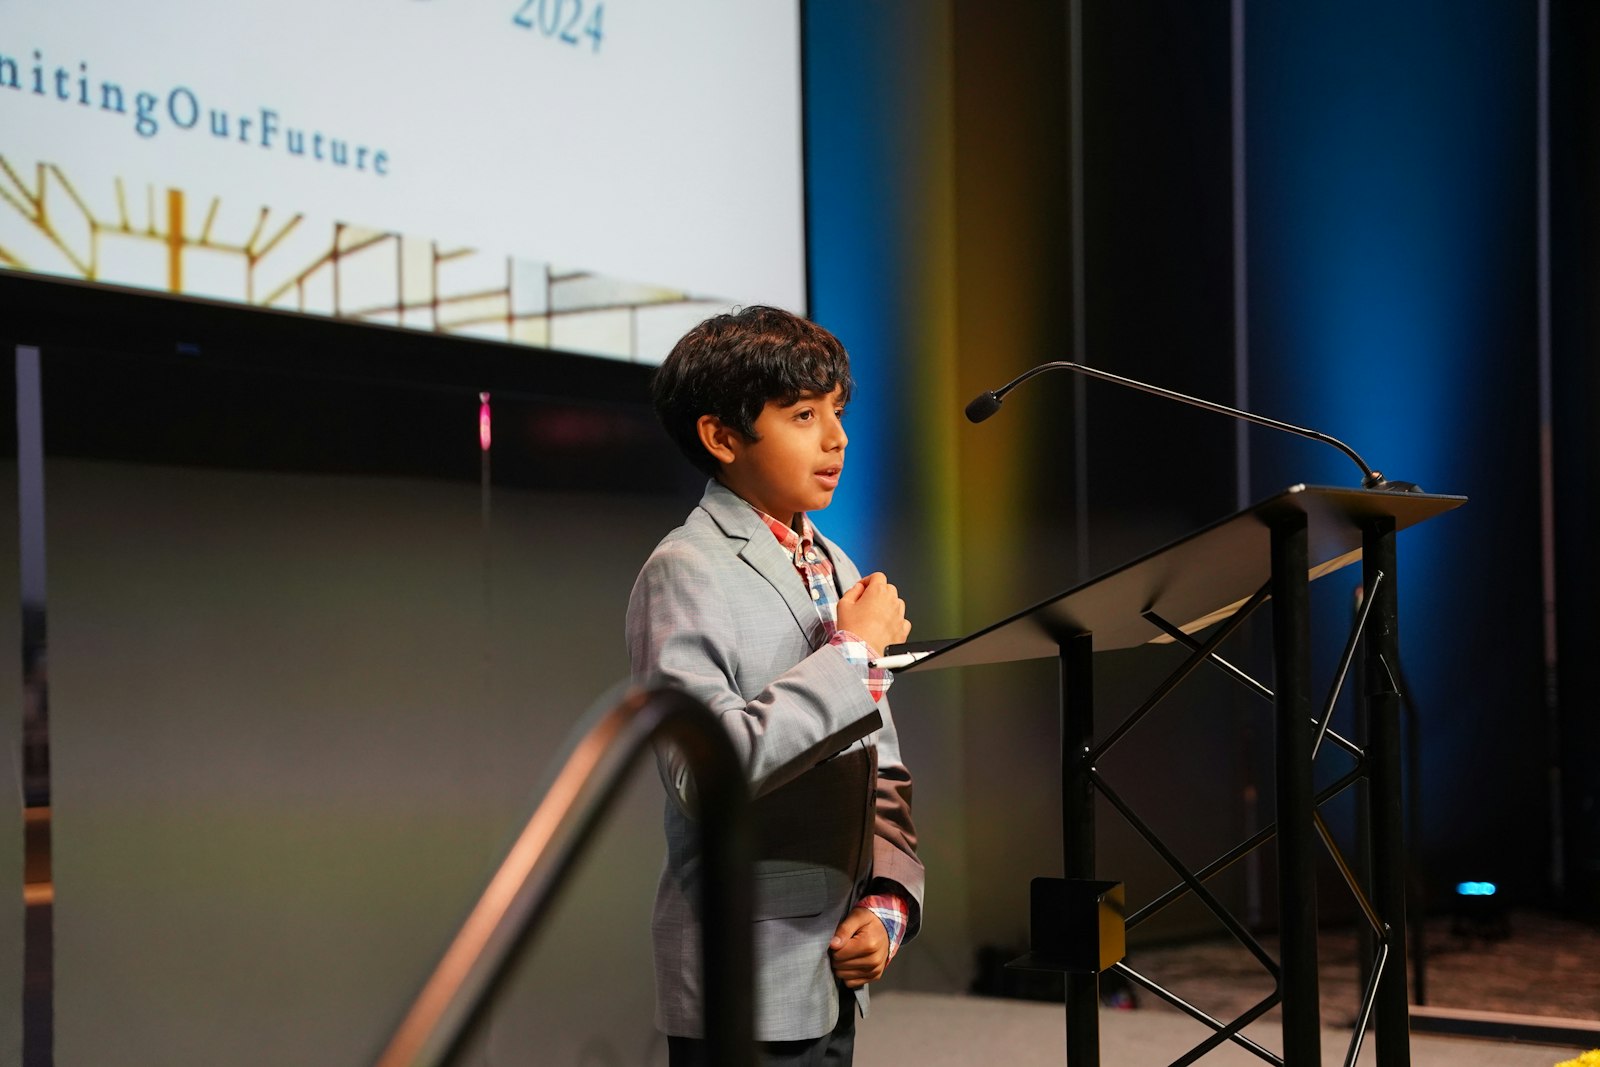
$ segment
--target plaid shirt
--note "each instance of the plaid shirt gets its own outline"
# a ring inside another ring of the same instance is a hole
[[[881,700],[893,681],[889,671],[870,666],[871,647],[857,635],[837,626],[837,605],[839,596],[832,563],[815,547],[815,533],[806,514],[800,513],[800,531],[754,508],[790,557],[801,579],[805,582],[823,625],[828,644],[838,649],[846,660],[862,672],[863,681],[874,702]],[[909,921],[910,908],[903,888],[890,879],[877,878],[868,885],[869,892],[856,906],[867,908],[881,921],[889,936],[889,958],[893,959],[903,940]]]
[[[838,628],[837,619],[838,590],[836,586],[833,564],[815,547],[815,533],[807,517],[801,513],[800,532],[754,508],[791,559],[800,577],[806,584],[827,636],[827,643],[837,648],[848,662],[862,670],[864,682],[873,701],[881,700],[893,681],[889,671],[869,666],[872,655],[869,645],[856,634]]]

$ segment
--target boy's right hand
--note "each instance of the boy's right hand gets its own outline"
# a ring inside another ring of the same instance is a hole
[[[905,602],[899,597],[896,587],[889,583],[884,573],[874,572],[860,580],[842,595],[837,606],[837,620],[839,628],[853,633],[869,645],[874,657],[881,656],[887,646],[903,642],[912,628],[905,615]]]

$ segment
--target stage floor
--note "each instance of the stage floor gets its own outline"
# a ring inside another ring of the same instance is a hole
[[[1436,1026],[1413,1025],[1410,1060],[1415,1067],[1548,1067],[1600,1045],[1600,926],[1537,912],[1514,912],[1500,937],[1459,929],[1447,918],[1430,917],[1426,925],[1425,998],[1429,1008],[1584,1021],[1592,1030],[1560,1046],[1506,1040],[1439,1036]],[[887,991],[874,995],[872,1017],[862,1026],[858,1040],[862,1067],[935,1067],[977,1064],[986,1067],[1023,1067],[1064,1064],[1064,1009],[1060,1003]],[[1272,984],[1254,958],[1229,937],[1132,951],[1127,964],[1219,1019],[1232,1019],[1269,993]],[[1106,1067],[1146,1067],[1169,1063],[1207,1036],[1207,1029],[1140,989],[1134,1010],[1101,1010],[1102,1062]],[[1323,930],[1318,942],[1324,1065],[1343,1064],[1359,1000],[1356,941],[1352,930]],[[1274,1054],[1281,1050],[1281,1014],[1275,1009],[1245,1032]],[[1204,1067],[1263,1064],[1267,1062],[1241,1048],[1229,1045],[1198,1061]],[[1374,1064],[1373,1034],[1368,1033],[1358,1063]],[[1275,956],[1276,944],[1268,937],[1263,945]]]
[[[1426,926],[1423,1002],[1433,1008],[1462,1009],[1589,1020],[1600,1025],[1600,926],[1542,912],[1519,910],[1510,915],[1500,937],[1460,929],[1448,917],[1429,917]],[[1220,1018],[1232,1018],[1265,995],[1272,986],[1259,964],[1234,940],[1225,936],[1190,944],[1130,951],[1128,964]],[[1356,940],[1350,928],[1321,931],[1318,946],[1322,1022],[1332,1027],[1352,1026],[1359,1004],[1360,991]],[[1412,959],[1413,981],[1408,987],[1413,1003],[1418,1002],[1415,978],[1416,960]],[[1276,957],[1276,941],[1264,937],[1263,944]],[[1153,996],[1143,995],[1140,1006],[1156,1001]]]
[[[873,996],[871,1017],[858,1030],[856,1062],[864,1067],[1060,1067],[1065,1063],[1064,1012],[1062,1005],[981,997],[889,992]],[[1206,1035],[1204,1027],[1169,1009],[1101,1010],[1101,1062],[1104,1067],[1155,1067],[1172,1062]],[[1548,1067],[1576,1056],[1581,1049],[1412,1034],[1411,1063],[1416,1067]],[[1245,1049],[1232,1046],[1216,1049],[1198,1062],[1206,1067],[1256,1067],[1267,1062]],[[1324,1029],[1323,1064],[1341,1065],[1351,1040],[1349,1030]],[[1260,1022],[1246,1032],[1271,1051],[1280,1051],[1279,1027]],[[1376,1062],[1370,1035],[1357,1062],[1366,1066]]]

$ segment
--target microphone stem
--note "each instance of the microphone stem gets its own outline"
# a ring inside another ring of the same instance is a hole
[[[1249,422],[1288,432],[1331,445],[1340,450],[1359,466],[1368,485],[1381,481],[1381,477],[1349,446],[1337,439],[1320,432],[1134,380],[1109,372],[1081,364],[1067,361],[1056,361],[1043,364],[1030,369],[995,392],[996,400],[1001,399],[1014,388],[1035,375],[1054,369],[1066,369],[1194,406]]]

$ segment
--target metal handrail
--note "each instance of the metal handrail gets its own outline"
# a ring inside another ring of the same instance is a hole
[[[749,798],[740,761],[722,726],[703,704],[676,688],[633,689],[582,732],[546,793],[375,1063],[375,1067],[441,1067],[452,1057],[526,938],[545,916],[611,803],[622,790],[626,773],[644,749],[660,739],[674,742],[692,770],[698,789],[704,877],[700,902],[706,1033],[710,1062],[718,1067],[741,1067],[751,1062],[753,1030],[751,921],[753,885]]]

